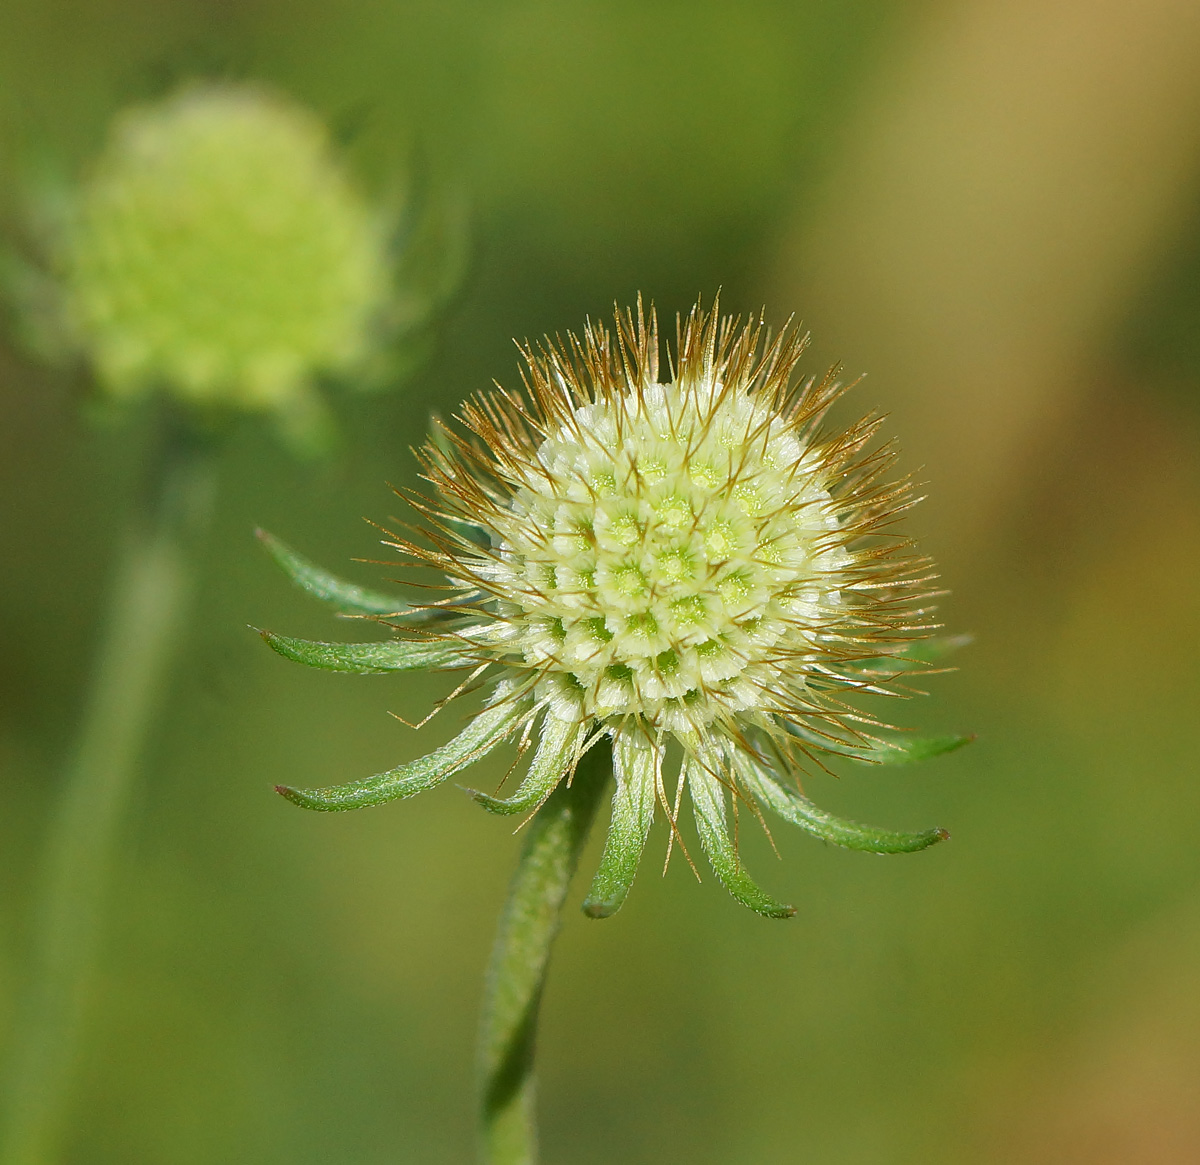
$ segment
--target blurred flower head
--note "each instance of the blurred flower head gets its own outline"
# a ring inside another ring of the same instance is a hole
[[[81,190],[59,252],[69,324],[89,357],[101,389],[118,397],[133,397],[159,387],[187,401],[251,410],[281,410],[307,392],[314,375],[347,372],[368,353],[389,284],[381,225],[333,156],[322,124],[305,109],[251,86],[211,85],[188,88],[161,103],[129,109],[116,120],[105,150]]]
[[[101,398],[121,403],[161,392],[196,413],[269,413],[292,444],[304,451],[319,451],[332,433],[318,385],[331,381],[361,390],[393,384],[428,353],[427,325],[461,281],[466,255],[466,215],[459,198],[409,188],[407,198],[368,199],[351,178],[319,118],[294,102],[257,84],[213,83],[191,83],[165,99],[129,108],[115,117],[105,146],[79,183],[49,179],[27,183],[28,199],[26,257],[7,249],[0,256],[0,277],[16,307],[21,338],[39,355],[55,363],[82,359]]]
[[[779,337],[696,307],[681,328],[668,376],[661,381],[655,314],[618,314],[616,334],[590,325],[582,338],[526,351],[525,394],[496,392],[476,397],[461,411],[465,434],[443,428],[421,455],[437,499],[411,498],[426,519],[417,532],[391,541],[410,561],[435,570],[448,594],[420,610],[421,630],[391,646],[396,664],[498,669],[499,682],[483,713],[460,739],[420,762],[416,785],[404,769],[339,789],[286,793],[312,808],[348,808],[418,791],[514,735],[538,741],[527,777],[509,799],[475,794],[493,812],[530,812],[606,737],[611,743],[616,781],[609,841],[586,909],[600,916],[618,909],[632,880],[657,805],[676,836],[683,791],[689,793],[702,846],[724,884],[744,903],[769,916],[792,913],[753,884],[741,864],[730,819],[768,807],[830,841],[880,852],[920,849],[945,836],[938,830],[902,835],[837,820],[805,799],[793,775],[832,753],[885,762],[910,751],[875,734],[879,723],[849,701],[858,692],[888,693],[929,626],[929,563],[888,530],[911,500],[907,483],[887,480],[891,452],[869,447],[880,422],[868,418],[837,434],[821,430],[822,418],[843,389],[832,375],[797,383],[792,376],[805,339],[786,329]],[[293,642],[272,637],[282,653],[304,658]]]

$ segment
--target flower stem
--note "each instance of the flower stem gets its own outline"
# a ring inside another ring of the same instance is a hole
[[[140,754],[163,693],[171,650],[190,596],[191,582],[185,551],[187,540],[208,516],[214,468],[207,450],[181,432],[167,435],[144,505],[120,555],[100,646],[80,728],[46,841],[40,898],[35,916],[30,978],[19,1004],[8,1066],[4,1133],[0,1148],[1,1165],[51,1165],[60,1158],[74,1068],[102,934],[106,902],[120,826]]]
[[[480,1057],[483,1084],[481,1102],[481,1161],[486,1165],[535,1165],[537,1158],[534,1065],[536,1026],[551,948],[559,928],[562,906],[602,794],[612,770],[610,749],[603,742],[592,749],[581,761],[570,786],[560,786],[537,813],[527,830],[522,853],[501,918],[487,974],[480,1038]]]

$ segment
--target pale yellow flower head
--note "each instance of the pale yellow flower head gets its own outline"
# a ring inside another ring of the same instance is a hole
[[[402,634],[389,642],[333,644],[264,633],[276,652],[314,667],[360,673],[431,668],[466,669],[460,691],[493,678],[483,709],[455,739],[425,756],[361,781],[318,789],[279,788],[295,804],[322,811],[347,810],[414,795],[445,780],[510,738],[533,754],[518,787],[507,798],[475,791],[476,801],[498,815],[533,814],[593,748],[609,749],[615,782],[608,840],[584,909],[596,918],[616,913],[627,895],[657,811],[668,821],[674,845],[685,793],[690,796],[701,847],[733,897],[766,916],[787,917],[793,909],[759,889],[740,862],[738,823],[772,811],[828,842],[881,854],[920,850],[946,838],[944,829],[899,833],[837,818],[807,799],[796,779],[838,757],[864,764],[905,763],[960,747],[968,737],[897,738],[857,698],[905,694],[903,678],[955,645],[929,640],[932,567],[891,526],[912,501],[908,480],[889,480],[892,450],[871,446],[880,422],[868,417],[840,431],[825,427],[826,413],[843,391],[834,374],[800,381],[793,376],[806,339],[790,328],[773,337],[760,321],[745,325],[697,305],[680,326],[668,369],[660,369],[656,318],[618,311],[615,331],[590,323],[582,336],[525,349],[524,391],[481,392],[462,408],[457,427],[440,427],[419,454],[431,493],[408,495],[421,520],[386,542],[424,572],[427,602],[417,607],[343,583],[264,535],[273,555],[303,588],[345,611],[377,619]]]
[[[292,102],[253,85],[214,84],[190,87],[159,103],[132,108],[117,119],[104,152],[80,192],[60,255],[69,325],[89,359],[101,389],[117,398],[131,398],[158,388],[191,403],[257,411],[284,410],[307,394],[314,377],[349,372],[369,354],[389,284],[381,223],[341,168],[319,119]]]

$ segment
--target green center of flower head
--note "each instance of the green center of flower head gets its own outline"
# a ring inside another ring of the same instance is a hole
[[[751,709],[762,712],[793,705],[805,682],[804,663],[840,603],[849,561],[823,461],[788,420],[746,391],[701,375],[670,384],[653,384],[578,407],[537,449],[506,511],[491,518],[499,544],[491,579],[526,665],[542,670],[563,715],[605,718],[635,715],[666,731],[689,731]]]
[[[69,316],[105,390],[126,397],[158,385],[191,400],[259,410],[281,406],[314,374],[346,370],[364,355],[386,288],[385,258],[377,222],[332,155],[324,129],[311,113],[255,87],[217,85],[192,87],[160,104],[136,108],[123,115],[81,196],[62,254]]]

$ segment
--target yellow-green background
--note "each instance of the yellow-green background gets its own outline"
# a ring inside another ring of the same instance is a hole
[[[335,817],[302,814],[271,793],[272,783],[352,779],[416,755],[454,729],[454,711],[415,735],[385,712],[418,713],[440,681],[348,678],[305,672],[265,652],[245,624],[331,638],[340,628],[278,576],[249,537],[258,522],[330,566],[375,582],[371,527],[397,509],[385,483],[410,483],[425,413],[517,373],[510,338],[566,329],[643,291],[668,317],[721,286],[726,309],[800,315],[817,336],[809,364],[870,371],[852,405],[886,412],[929,496],[908,524],[944,569],[944,620],[978,640],[903,718],[915,726],[978,731],[971,748],[918,768],[811,778],[807,789],[828,807],[895,827],[948,826],[952,843],[908,858],[847,854],[775,827],[781,862],[761,837],[745,841],[753,871],[799,907],[790,923],[760,920],[678,862],[658,877],[666,836],[657,829],[629,905],[604,924],[569,911],[545,1001],[540,1059],[546,1165],[1024,1162],[1153,1165],[1200,1160],[1200,733],[1200,9],[1190,0],[741,0],[534,2],[1,0],[0,5],[0,204],[11,223],[31,156],[71,169],[95,149],[111,111],[187,77],[219,71],[269,80],[356,132],[351,151],[365,181],[383,185],[397,155],[470,196],[474,264],[427,367],[398,394],[348,404],[349,457],[328,471],[299,467],[252,425],[226,451],[217,517],[202,552],[202,588],[128,820],[68,1158],[75,1165],[463,1163],[472,1151],[472,1042],[480,974],[518,841],[451,787],[398,806]],[[83,687],[140,447],[134,432],[88,428],[71,383],[38,368],[10,344],[0,358],[0,1021],[21,977],[35,861]]]

